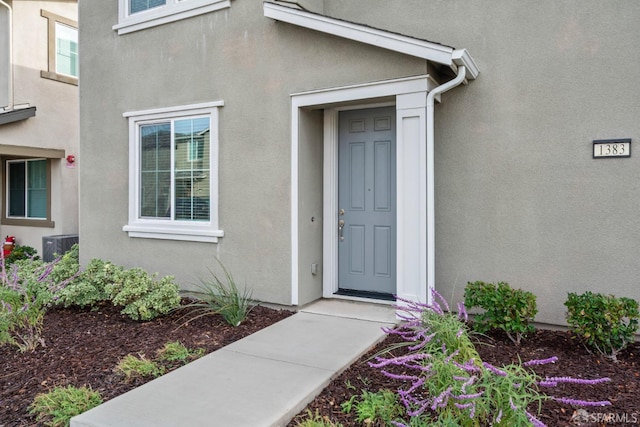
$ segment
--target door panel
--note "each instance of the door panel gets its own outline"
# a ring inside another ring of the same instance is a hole
[[[339,179],[338,198],[339,206],[338,221],[345,221],[339,230],[340,236],[338,243],[338,270],[339,290],[358,291],[391,294],[396,293],[396,192],[395,107],[386,107],[341,112],[339,118]]]

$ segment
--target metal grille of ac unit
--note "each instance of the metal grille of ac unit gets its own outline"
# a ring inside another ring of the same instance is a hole
[[[58,256],[60,256],[67,252],[73,245],[79,242],[79,236],[77,235],[64,235],[44,236],[42,239],[42,243],[43,247],[42,252],[43,256],[42,257],[45,262],[51,262]]]

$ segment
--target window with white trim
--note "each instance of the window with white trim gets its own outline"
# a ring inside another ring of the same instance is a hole
[[[183,19],[219,10],[230,7],[231,0],[119,0],[119,19],[117,24],[113,26],[113,29],[118,31],[118,34],[124,34]]]
[[[216,242],[224,234],[218,227],[218,109],[223,105],[222,101],[209,103],[125,113],[129,121],[130,159],[129,223],[123,228],[132,237],[140,237],[166,239]]]

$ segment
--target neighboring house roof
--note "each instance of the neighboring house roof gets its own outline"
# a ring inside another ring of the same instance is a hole
[[[331,17],[306,10],[297,4],[268,1],[263,2],[264,16],[283,22],[341,37],[417,57],[447,66],[456,73],[458,66],[465,66],[467,79],[471,80],[476,78],[478,74],[478,69],[473,59],[466,49],[458,49],[438,43],[368,26]]]
[[[27,119],[36,115],[36,107],[27,107],[29,108],[12,109],[4,112],[0,111],[0,126],[5,124]]]

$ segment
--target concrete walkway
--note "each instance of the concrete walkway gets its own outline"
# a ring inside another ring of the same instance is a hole
[[[381,327],[396,323],[393,307],[339,300],[321,300],[301,310],[292,316],[131,391],[72,419],[70,427],[176,427],[180,426],[199,427],[209,426],[241,427],[284,426],[314,398],[335,376],[384,338]]]

